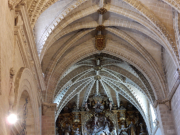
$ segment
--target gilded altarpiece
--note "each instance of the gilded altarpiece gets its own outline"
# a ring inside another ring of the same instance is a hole
[[[114,105],[109,101],[107,97],[99,96],[100,95],[96,95],[92,97],[88,99],[88,100],[81,109],[77,109],[76,105],[73,108],[67,107],[64,108],[62,112],[60,114],[56,123],[57,127],[57,135],[110,135],[148,135],[143,118],[142,117],[135,107],[134,107],[129,103],[128,102],[125,106],[122,102],[120,107],[119,108],[115,105]]]

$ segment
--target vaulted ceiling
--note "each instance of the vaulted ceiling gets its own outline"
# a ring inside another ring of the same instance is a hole
[[[84,0],[27,0],[27,7],[31,25],[33,30],[39,56],[47,88],[44,101],[57,103],[58,108],[57,112],[57,116],[66,104],[72,100],[76,100],[79,107],[87,100],[88,96],[96,93],[104,94],[108,96],[113,102],[119,106],[119,97],[123,97],[130,102],[141,112],[144,117],[148,116],[147,111],[148,104],[153,104],[156,100],[160,100],[166,98],[168,89],[164,66],[167,56],[172,62],[171,64],[176,70],[179,65],[179,45],[176,34],[179,33],[179,16],[180,6],[177,0],[170,1],[166,0]],[[105,35],[106,40],[104,49],[100,51],[95,48],[95,36],[99,34]],[[107,10],[104,14],[100,14],[99,9]],[[98,31],[99,26],[104,27],[103,31]]]
[[[72,66],[68,70],[61,78],[57,87],[56,88],[54,96],[54,102],[57,103],[58,110],[56,111],[58,115],[64,107],[72,100],[76,102],[78,109],[84,106],[85,102],[87,102],[88,98],[93,95],[104,95],[108,97],[110,101],[111,101],[120,108],[120,100],[125,99],[132,103],[141,113],[145,118],[148,117],[148,101],[152,102],[155,98],[151,87],[148,87],[148,81],[141,77],[144,76],[138,72],[136,68],[122,60],[113,56],[105,54],[97,54],[86,58],[78,62]]]

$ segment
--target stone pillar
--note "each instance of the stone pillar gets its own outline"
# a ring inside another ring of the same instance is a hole
[[[172,112],[174,120],[175,126],[176,131],[177,135],[180,135],[180,85],[179,85],[176,90],[172,98],[171,103]]]
[[[55,118],[56,104],[43,103],[42,106],[42,135],[55,135],[55,129],[56,125],[55,122]]]
[[[160,127],[161,129],[162,135],[177,135],[175,129],[173,118],[172,113],[168,107],[166,106],[168,105],[162,104],[158,104],[157,109],[158,116],[159,120]]]

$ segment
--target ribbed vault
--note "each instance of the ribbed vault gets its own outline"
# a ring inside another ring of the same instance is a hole
[[[122,63],[117,63],[113,58],[106,61],[102,61],[103,68],[101,72],[102,78],[99,85],[104,89],[106,89],[105,93],[112,99],[117,96],[111,96],[111,90],[118,94],[117,89],[113,84],[119,83],[123,90],[129,90],[129,86],[133,87],[145,95],[148,101],[153,104],[156,100],[160,100],[166,98],[167,96],[166,92],[168,91],[166,82],[165,73],[163,67],[163,56],[160,52],[164,49],[167,51],[173,62],[175,67],[178,65],[176,52],[174,50],[174,40],[173,35],[169,34],[171,30],[158,20],[156,16],[143,6],[143,3],[139,2],[131,3],[133,2],[124,0],[120,1],[112,0],[113,1],[105,0],[96,0],[79,1],[79,4],[72,0],[71,2],[58,1],[42,13],[38,19],[34,27],[37,47],[47,88],[44,99],[47,102],[51,102],[56,101],[59,105],[59,112],[68,103],[69,99],[78,93],[82,96],[83,89],[93,89],[95,84],[94,76],[96,75],[94,71],[94,64],[89,61],[88,57],[95,55],[93,54],[103,53],[113,57],[121,58]],[[104,50],[100,51],[95,49],[95,37],[98,33],[96,28],[100,25],[106,27],[101,33],[106,36],[106,46]],[[107,11],[103,16],[96,11],[104,7]],[[122,82],[121,77],[123,76],[127,78],[128,84]],[[123,62],[129,65],[127,70],[122,67]],[[138,108],[139,100],[133,101]],[[52,11],[54,7],[59,12]],[[90,94],[88,90],[84,93]],[[72,6],[75,2],[77,6]],[[63,104],[59,101],[63,99]],[[132,93],[131,101],[134,96]],[[42,22],[46,20],[46,24]],[[84,61],[84,57],[88,60]],[[106,62],[110,60],[110,64]],[[64,5],[63,8],[59,5]],[[44,16],[48,17],[45,20]],[[57,5],[60,9],[56,8]]]
[[[44,101],[57,103],[56,119],[63,108],[70,102],[75,101],[78,107],[81,108],[87,100],[90,95],[97,94],[105,95],[115,104],[119,107],[121,99],[124,98],[133,104],[139,110],[148,126],[149,118],[149,111],[148,107],[156,102],[156,100],[161,100],[167,97],[167,83],[163,66],[164,52],[166,52],[172,61],[174,68],[178,67],[179,63],[179,56],[177,52],[178,47],[176,37],[173,33],[173,28],[169,26],[179,27],[178,22],[178,12],[175,13],[176,21],[172,25],[168,25],[160,19],[160,17],[155,15],[153,11],[148,7],[144,6],[144,1],[128,0],[74,0],[66,1],[62,0],[56,1],[40,1],[28,1],[27,4],[31,25],[34,30],[36,44],[43,71],[47,89],[44,93]],[[102,51],[98,51],[95,47],[95,36],[99,34],[105,35],[106,39],[105,43],[106,47]],[[178,4],[163,1],[178,9]],[[98,10],[103,8],[108,11],[101,15]],[[97,31],[98,26],[103,26],[105,29],[100,32]],[[178,34],[179,28],[176,32]],[[163,3],[158,2],[163,5]]]
[[[112,103],[120,107],[121,100],[126,100],[136,107],[143,117],[150,132],[150,105],[158,106],[157,105],[171,100],[170,96],[174,95],[173,91],[176,86],[176,82],[180,74],[180,58],[179,54],[180,48],[180,3],[176,0],[87,0],[8,0],[11,9],[16,6],[15,10],[19,10],[18,5],[19,3],[25,6],[25,11],[30,17],[23,21],[22,27],[29,21],[33,32],[44,78],[46,86],[46,90],[42,91],[43,95],[42,102],[49,103],[57,103],[56,118],[65,106],[71,102],[75,102],[79,110],[88,99],[88,97],[96,94],[107,96]],[[99,51],[95,46],[97,34],[105,36],[105,48]],[[104,13],[98,12],[103,9]],[[32,65],[35,63],[31,61]],[[102,28],[102,30],[97,29]]]
[[[62,75],[54,92],[54,98],[53,102],[57,104],[57,108],[56,119],[59,114],[66,105],[70,102],[75,101],[78,109],[82,108],[87,101],[90,96],[95,94],[100,95],[106,95],[113,104],[120,108],[120,102],[125,99],[134,105],[140,112],[148,126],[149,122],[148,120],[149,116],[149,105],[153,103],[155,99],[155,97],[151,87],[147,87],[150,85],[143,75],[139,73],[140,71],[128,63],[116,57],[106,54],[103,53],[99,54],[95,54],[85,58],[79,61],[73,65]]]

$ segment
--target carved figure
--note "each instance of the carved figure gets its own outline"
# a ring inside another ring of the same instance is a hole
[[[135,126],[131,120],[131,123],[128,128],[129,128],[129,135],[136,135],[136,130]]]
[[[104,131],[107,135],[110,134],[109,125],[109,124],[106,120]]]
[[[62,129],[65,135],[70,135],[71,129],[69,124],[66,124],[65,129]]]
[[[105,126],[109,126],[109,122],[105,116],[104,121],[104,129],[107,127]]]
[[[109,106],[110,111],[111,111],[113,106],[112,101],[110,101]]]
[[[90,129],[90,125],[88,125],[86,126],[88,127],[84,126],[84,135],[88,135],[88,133],[91,133]]]
[[[73,130],[74,134],[75,135],[80,135],[81,133],[79,130],[79,128],[75,129],[77,130]]]
[[[95,108],[95,112],[98,113],[102,112],[104,108],[104,107],[98,100],[97,102],[94,106],[93,108]]]
[[[118,135],[128,135],[127,131],[128,129],[129,128],[125,128],[123,124],[121,127],[122,128],[118,130]]]
[[[12,67],[10,70],[10,78],[9,87],[10,85],[9,94],[9,108],[10,106],[9,110],[12,111],[13,106],[15,99],[14,85],[13,81],[14,79],[14,71]]]
[[[94,120],[95,126],[98,120],[98,115],[96,113],[94,116]]]
[[[85,106],[85,110],[88,111],[89,111],[88,104],[86,101]]]

